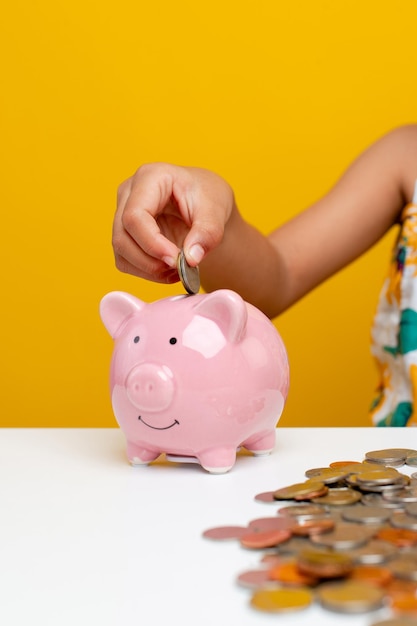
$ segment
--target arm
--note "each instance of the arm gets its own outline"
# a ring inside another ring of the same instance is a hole
[[[133,177],[121,185],[113,232],[113,243],[117,268],[142,277],[163,282],[179,280],[174,265],[179,248],[183,246],[190,265],[200,264],[203,285],[207,291],[226,287],[236,291],[272,318],[279,314],[319,284],[370,248],[396,221],[404,204],[411,199],[414,182],[417,176],[417,125],[400,128],[387,135],[372,146],[358,158],[330,192],[315,204],[267,236],[243,220],[235,204],[233,193],[228,184],[214,173],[196,168],[183,168],[162,163],[141,167]]]
[[[374,144],[355,161],[329,193],[313,205],[265,237],[243,221],[235,209],[226,227],[223,241],[201,264],[204,287],[210,290],[224,285],[236,291],[271,317],[275,317],[329,277],[358,257],[378,241],[397,220],[404,204],[410,201],[417,176],[417,125],[396,129]]]

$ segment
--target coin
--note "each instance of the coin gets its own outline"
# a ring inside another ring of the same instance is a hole
[[[179,254],[177,260],[177,268],[178,274],[183,285],[186,290],[189,294],[195,294],[199,292],[200,288],[200,278],[199,271],[198,267],[191,267],[186,260],[183,248]]]
[[[282,507],[278,510],[279,515],[293,517],[293,518],[312,519],[326,515],[326,510],[323,506],[316,504],[305,503],[301,503],[297,505],[293,505]]]
[[[365,472],[358,474],[356,478],[358,484],[368,483],[382,485],[389,485],[394,483],[402,476],[396,469],[391,467],[391,468],[373,470]]]
[[[390,560],[387,564],[387,566],[396,578],[408,580],[417,582],[417,559],[411,555],[406,554],[408,553],[404,553],[399,556]]]
[[[250,531],[240,537],[240,542],[243,547],[253,549],[259,549],[272,547],[278,545],[278,544],[288,540],[291,536],[291,530],[278,529],[276,530],[254,531]]]
[[[345,509],[342,513],[343,519],[350,521],[367,524],[374,523],[383,523],[389,520],[392,512],[388,509],[382,507],[372,506],[365,506],[360,504]]]
[[[411,451],[410,449],[396,448],[388,449],[367,452],[364,457],[369,461],[375,463],[388,465],[394,467],[400,466],[405,464],[405,461],[408,455]]]
[[[329,517],[324,518],[320,518],[306,519],[298,520],[297,524],[291,528],[292,534],[298,536],[309,536],[322,533],[328,532],[334,529],[335,524],[335,520]]]
[[[396,512],[391,515],[390,521],[391,525],[396,528],[404,528],[413,530],[417,530],[417,516],[409,515],[405,512]]]
[[[286,585],[301,586],[313,586],[318,583],[318,579],[314,576],[302,573],[299,568],[298,563],[294,560],[280,563],[271,568],[268,572],[269,579]]]
[[[307,500],[315,497],[319,494],[327,493],[328,488],[320,481],[308,480],[303,483],[298,483],[285,487],[279,489],[274,492],[274,498],[277,500],[286,500],[290,499],[299,500]]]
[[[335,462],[333,467],[320,467],[306,471],[307,481],[256,495],[257,501],[277,504],[278,500],[287,502],[277,510],[278,516],[254,518],[246,527],[223,527],[206,531],[205,536],[211,538],[240,540],[242,547],[267,550],[261,559],[259,570],[250,570],[239,575],[237,583],[255,591],[251,603],[254,608],[275,613],[303,608],[311,603],[314,593],[324,609],[352,615],[378,609],[384,605],[397,613],[401,612],[414,617],[417,592],[417,487],[406,474],[402,474],[395,469],[417,451],[394,448],[367,453],[369,458],[364,462],[345,461]],[[408,626],[417,622],[402,621],[401,615],[401,622],[386,623],[382,626]],[[302,596],[288,595],[291,591],[301,591],[308,594]]]
[[[383,498],[393,502],[408,503],[417,502],[417,488],[407,487],[391,492],[389,491],[384,491]]]
[[[274,583],[269,576],[269,570],[265,568],[264,569],[254,570],[249,570],[241,573],[236,579],[238,583],[242,586],[253,589],[256,589],[262,586],[273,585]]]
[[[408,593],[396,598],[393,598],[391,602],[391,608],[395,611],[399,613],[405,613],[409,615],[417,615],[417,599],[416,595],[412,593]],[[417,624],[415,619],[408,622],[408,624]]]
[[[411,594],[417,597],[417,582],[412,581],[410,580],[393,578],[386,588],[387,594],[390,600],[399,597],[401,597],[406,594]]]
[[[292,536],[288,541],[281,544],[276,548],[278,552],[281,556],[297,556],[303,550],[307,548],[305,547],[311,546],[308,540],[304,537],[297,536]]]
[[[416,465],[417,467],[417,451],[410,451],[406,458],[406,465],[415,467]]]
[[[417,518],[417,503],[415,502],[413,503],[409,503],[405,505],[405,510],[409,515],[416,516]]]
[[[307,575],[319,578],[336,578],[345,576],[353,570],[353,562],[349,555],[336,552],[314,549],[306,549],[299,554],[297,561],[299,570],[303,573]]]
[[[255,500],[261,502],[269,503],[276,502],[273,493],[275,493],[271,491],[269,492],[263,492],[255,495]]]
[[[364,545],[349,551],[350,556],[356,563],[367,564],[378,564],[383,563],[392,556],[396,554],[397,548],[393,544],[377,539],[372,539]]]
[[[210,539],[217,540],[221,540],[238,539],[242,536],[248,532],[248,528],[241,526],[224,526],[208,529],[202,533],[203,537]]]
[[[386,586],[392,579],[393,575],[387,567],[364,565],[359,565],[354,567],[353,571],[349,575],[349,580],[361,581],[378,586]]]
[[[383,498],[382,493],[368,493],[363,495],[361,499],[361,503],[368,506],[375,506],[385,508],[392,510],[401,510],[404,508],[404,504],[396,502],[392,502]]]
[[[347,466],[358,464],[360,464],[360,462],[358,461],[336,461],[329,463],[329,467],[332,468],[343,468]]]
[[[417,544],[417,532],[413,530],[396,528],[383,528],[376,532],[376,538],[393,544],[400,548],[413,546]]]
[[[358,491],[345,487],[341,488],[334,488],[328,491],[328,493],[324,496],[312,498],[312,502],[319,504],[322,504],[330,506],[343,506],[355,503],[361,499],[361,495]]]
[[[382,590],[374,586],[362,582],[346,581],[347,582],[336,583],[332,582],[321,586],[317,591],[317,596],[323,607],[338,612],[352,614],[367,612],[380,608],[383,604],[384,594]]]
[[[322,546],[326,546],[335,550],[347,550],[358,547],[365,544],[373,536],[374,532],[371,528],[357,525],[358,524],[339,524],[334,530],[323,534],[316,534],[311,536],[310,539],[312,543]]]
[[[311,590],[307,588],[295,589],[261,589],[255,592],[251,599],[251,606],[257,609],[270,612],[283,612],[307,608],[312,602],[313,598],[313,594]]]
[[[322,482],[326,485],[334,484],[340,482],[349,475],[349,472],[344,471],[343,469],[321,468],[316,468],[318,469],[308,471],[304,474],[308,477],[313,478]]]
[[[296,524],[295,520],[288,517],[287,518],[283,517],[275,516],[277,517],[259,518],[249,521],[248,527],[253,531],[280,530],[289,530]]]

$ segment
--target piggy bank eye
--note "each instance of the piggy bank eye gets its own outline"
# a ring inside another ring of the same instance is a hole
[[[140,338],[139,336],[135,336],[133,341],[135,342],[133,343],[139,343],[140,339]]]
[[[177,343],[177,338],[173,337],[171,338],[170,338],[169,342],[172,346],[173,345]]]

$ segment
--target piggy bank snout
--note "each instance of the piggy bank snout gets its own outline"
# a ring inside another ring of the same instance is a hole
[[[126,389],[127,395],[131,403],[139,409],[154,412],[160,411],[166,409],[170,405],[173,398],[175,387],[172,375],[168,368],[152,363],[146,363],[135,366],[129,373],[126,382]]]

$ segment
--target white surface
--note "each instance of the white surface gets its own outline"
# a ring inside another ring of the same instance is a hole
[[[246,525],[251,519],[275,514],[277,506],[255,502],[254,495],[304,480],[304,470],[339,460],[362,460],[366,451],[391,447],[417,447],[417,429],[404,428],[390,429],[291,429],[278,428],[276,449],[270,457],[239,456],[235,467],[227,475],[210,475],[194,464],[174,465],[159,461],[147,467],[131,468],[126,460],[123,434],[118,429],[0,429],[0,623],[9,626],[39,625],[52,626],[105,626],[173,623],[184,626],[255,626],[273,624],[278,620],[287,626],[352,624],[368,626],[385,614],[380,612],[356,616],[345,616],[325,611],[315,605],[304,611],[277,616],[258,612],[249,607],[250,592],[235,583],[238,573],[258,566],[261,553],[242,549],[237,542],[216,542],[201,538],[204,529],[224,525]]]

